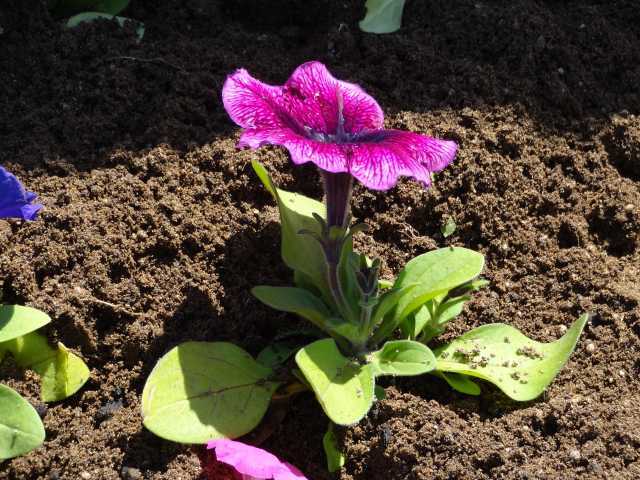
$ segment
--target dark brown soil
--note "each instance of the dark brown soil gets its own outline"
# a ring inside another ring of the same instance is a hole
[[[157,358],[184,340],[230,340],[254,353],[297,319],[266,309],[248,293],[255,284],[286,284],[290,275],[279,259],[277,210],[250,170],[249,161],[259,157],[284,187],[318,197],[321,193],[314,169],[293,167],[282,150],[265,148],[258,152],[236,152],[237,130],[221,107],[220,90],[225,75],[241,65],[264,80],[281,83],[297,65],[312,58],[325,61],[336,75],[361,84],[382,103],[389,126],[454,139],[460,143],[460,156],[428,192],[409,180],[387,193],[356,190],[354,214],[373,228],[356,241],[363,252],[382,257],[389,277],[413,256],[446,244],[469,246],[486,254],[490,287],[477,294],[445,338],[489,322],[508,322],[538,340],[552,340],[584,310],[594,314],[570,362],[540,400],[517,405],[486,384],[479,398],[454,393],[435,378],[423,377],[387,384],[387,397],[358,426],[340,432],[349,460],[338,479],[636,479],[640,477],[640,10],[637,1],[408,1],[403,30],[393,35],[366,35],[356,29],[365,2],[135,0],[123,14],[146,23],[146,37],[137,43],[133,28],[102,21],[69,31],[47,14],[44,1],[5,0],[0,8],[0,163],[18,174],[46,205],[40,220],[30,224],[0,222],[0,285],[4,302],[27,304],[47,311],[54,320],[47,333],[81,354],[92,368],[92,378],[77,396],[50,407],[44,417],[48,440],[38,451],[0,465],[0,479],[120,479],[123,467],[136,469],[147,479],[197,479],[199,457],[188,448],[162,441],[143,429],[139,412],[142,386]],[[327,479],[320,439],[327,424],[313,398],[305,394],[292,402],[288,415],[265,446],[300,467],[312,479]],[[34,379],[5,373],[3,379],[32,399],[38,396]],[[447,217],[456,220],[457,232],[445,240],[438,231]]]

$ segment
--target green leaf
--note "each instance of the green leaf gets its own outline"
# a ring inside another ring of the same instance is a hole
[[[467,376],[465,375],[455,373],[435,371],[431,373],[443,379],[455,390],[461,393],[475,396],[480,395],[481,391],[480,387]]]
[[[307,319],[320,328],[327,331],[327,320],[331,315],[331,313],[322,301],[306,290],[300,288],[290,287],[257,286],[250,291],[256,298],[265,304],[277,310],[293,313]]]
[[[272,369],[284,364],[292,357],[299,347],[299,345],[294,342],[288,341],[279,341],[271,344],[266,347],[260,352],[256,358],[257,362],[268,368]]]
[[[51,321],[50,317],[44,313],[36,309],[24,306],[10,305],[2,305],[0,308],[0,343],[5,342],[37,330]]]
[[[323,339],[315,342],[301,349],[296,355],[296,363],[316,395],[318,400],[328,417],[335,423],[341,425],[351,425],[356,423],[367,414],[373,402],[375,381],[371,365],[361,365],[354,361],[347,358],[342,355],[333,339]]]
[[[3,347],[14,357],[17,364],[22,368],[28,368],[40,375],[41,386],[40,391],[41,401],[50,402],[62,400],[76,393],[86,382],[90,375],[87,365],[76,355],[67,349],[62,343],[58,343],[57,348],[52,348],[45,337],[36,332],[31,333],[3,343]]]
[[[272,370],[258,363],[246,352],[233,344],[222,342],[186,342],[174,348],[160,359],[147,380],[142,395],[142,414],[145,427],[162,438],[181,443],[205,443],[210,440],[221,438],[236,438],[250,432],[260,421],[266,412],[271,398],[279,384],[269,380]]]
[[[372,325],[375,326],[390,312],[395,308],[400,299],[411,291],[417,285],[407,285],[401,288],[394,288],[386,292],[381,296],[372,316]],[[382,323],[375,333],[372,339],[372,343],[375,345],[386,339],[393,333],[394,327],[392,321],[387,321]]]
[[[436,359],[432,351],[425,345],[418,342],[407,340],[387,341],[381,350],[371,353],[368,359],[373,369],[376,376],[388,375],[401,376],[411,376],[420,375],[432,371],[436,366]]]
[[[391,33],[396,31],[401,27],[401,23],[405,0],[367,0],[366,4],[367,12],[363,20],[359,22],[360,29],[366,32],[373,33]]]
[[[319,235],[321,233],[318,221],[313,217],[314,213],[323,218],[327,217],[324,204],[304,196],[276,188],[268,173],[259,162],[253,160],[252,165],[256,173],[265,187],[274,197],[278,204],[280,215],[282,238],[281,252],[283,260],[288,267],[303,274],[304,279],[311,282],[320,291],[324,301],[330,301],[331,297],[328,288],[326,279],[327,275],[324,254],[319,243],[308,234],[299,234],[300,231],[314,232]]]
[[[332,423],[330,422],[327,430],[323,438],[323,445],[327,462],[327,468],[329,472],[335,472],[344,466],[346,459],[345,455],[339,450]]]
[[[444,224],[441,225],[440,231],[444,238],[446,238],[452,235],[456,230],[457,226],[454,220],[450,217],[449,217]]]
[[[127,7],[129,3],[129,0],[54,0],[52,3],[52,10],[54,14],[58,16],[73,15],[73,14],[85,11],[92,11],[115,15],[119,13]]]
[[[492,324],[479,327],[465,334],[446,345],[436,350],[437,369],[446,372],[452,372],[481,378],[494,384],[513,400],[524,401],[532,400],[541,394],[552,381],[568,360],[588,319],[588,314],[581,316],[559,340],[549,343],[542,343],[529,339],[513,327],[503,324]]]
[[[7,386],[0,384],[0,461],[15,457],[30,451],[42,444],[45,438],[45,431],[41,420],[35,409],[23,398],[16,392]]]
[[[107,13],[93,12],[83,12],[68,19],[65,25],[68,28],[74,28],[83,23],[87,23],[95,21],[99,19],[111,20],[115,20],[120,27],[124,27],[125,23],[129,21],[133,22],[136,27],[136,33],[139,40],[142,40],[145,32],[145,27],[143,23],[135,20],[124,17],[116,16]]]
[[[472,280],[480,274],[484,265],[484,258],[482,254],[468,249],[457,247],[451,247],[435,250],[419,256],[409,261],[398,277],[395,287],[399,288],[414,284],[418,285],[399,300],[394,317],[394,323],[397,325],[411,313],[431,299],[454,288]]]

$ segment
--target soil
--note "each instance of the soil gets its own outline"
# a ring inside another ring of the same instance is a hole
[[[197,451],[156,438],[141,425],[140,396],[145,379],[161,354],[184,340],[231,340],[254,354],[280,331],[300,324],[295,318],[269,310],[249,295],[256,284],[288,284],[291,274],[280,262],[277,211],[249,167],[250,159],[260,158],[282,187],[316,197],[322,194],[315,169],[293,167],[283,150],[236,151],[238,132],[221,106],[220,89],[226,75],[241,66],[265,81],[281,84],[298,64],[311,59],[323,60],[337,76],[363,85],[384,107],[388,126],[455,140],[460,144],[459,156],[428,191],[408,179],[386,194],[356,188],[353,214],[373,228],[356,239],[359,250],[383,259],[385,276],[391,278],[411,257],[440,246],[461,245],[484,252],[490,286],[477,293],[442,340],[489,322],[508,322],[535,339],[550,341],[585,310],[593,315],[570,362],[541,399],[518,405],[487,384],[478,398],[455,393],[434,376],[385,383],[387,395],[360,424],[337,432],[349,460],[336,477],[326,474],[321,441],[327,423],[313,397],[304,394],[291,402],[289,413],[264,445],[303,470],[310,479],[640,479],[640,5],[634,1],[407,1],[402,30],[390,35],[366,35],[357,29],[364,1],[134,0],[122,15],[145,22],[145,37],[138,42],[133,26],[102,21],[67,30],[47,12],[45,1],[4,0],[0,10],[0,164],[15,172],[46,206],[38,222],[0,222],[0,286],[4,302],[25,304],[45,310],[54,319],[46,333],[81,354],[91,368],[91,379],[78,395],[43,410],[48,441],[39,450],[0,465],[0,479],[197,479],[200,469]],[[3,380],[36,402],[37,384],[32,376],[4,370]],[[457,231],[445,240],[439,231],[446,219],[454,219]]]

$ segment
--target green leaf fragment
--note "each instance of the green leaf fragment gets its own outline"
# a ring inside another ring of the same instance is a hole
[[[449,217],[444,224],[441,225],[440,231],[444,238],[446,238],[450,236],[454,233],[455,233],[457,226],[454,220],[450,217]]]
[[[367,12],[363,20],[358,23],[362,31],[372,33],[391,33],[396,31],[401,27],[401,23],[405,0],[367,0],[366,4]]]
[[[272,370],[257,362],[246,352],[233,344],[222,342],[187,342],[176,347],[162,357],[152,371],[144,387],[142,397],[142,413],[144,426],[162,438],[181,443],[205,443],[210,440],[221,438],[236,438],[249,432],[260,422],[279,383],[269,380]]]
[[[292,357],[299,347],[295,342],[287,341],[279,341],[265,347],[258,355],[256,359],[258,363],[268,368],[272,369],[284,364],[286,362]]]
[[[468,376],[450,372],[446,372],[434,371],[433,374],[443,379],[455,390],[461,393],[475,396],[480,395],[481,391],[480,386],[471,380]]]
[[[420,375],[432,371],[436,366],[436,359],[432,351],[425,345],[421,343],[408,340],[400,340],[386,342],[381,350],[372,353],[368,359],[376,376],[388,375],[401,376],[409,376]]]
[[[366,415],[372,404],[374,397],[374,378],[373,371],[370,365],[362,365],[342,355],[333,339],[323,339],[315,342],[301,349],[296,355],[296,363],[314,392],[318,400],[328,417],[335,423],[341,425],[351,425],[356,423]]]
[[[538,397],[552,381],[568,360],[588,319],[588,315],[584,313],[559,340],[549,343],[542,343],[529,339],[516,329],[506,324],[492,324],[479,327],[463,335],[452,342],[436,350],[437,370],[444,372],[451,372],[480,378],[492,383],[513,399],[519,401],[527,401]]]
[[[40,418],[33,406],[16,392],[7,386],[0,384],[0,461],[18,456],[30,451],[42,444],[45,438],[45,430]]]
[[[335,472],[344,466],[346,459],[345,455],[340,451],[337,442],[332,423],[329,423],[328,428],[323,438],[323,445],[327,462],[327,468],[329,472]]]
[[[130,21],[134,23],[136,27],[136,34],[139,40],[143,38],[145,31],[145,27],[143,23],[129,18],[111,15],[112,14],[97,12],[83,12],[68,19],[65,25],[68,28],[74,28],[83,23],[87,23],[102,19],[107,20],[115,20],[121,28],[124,27],[126,22]]]
[[[323,302],[305,289],[292,287],[281,287],[259,286],[253,288],[251,291],[256,298],[265,304],[277,310],[294,313],[309,320],[315,325],[323,330],[327,331],[327,320],[331,315],[331,313]]]
[[[0,343],[8,341],[27,334],[36,330],[51,322],[51,320],[49,316],[39,310],[29,307],[14,305],[2,305],[0,308]]]
[[[52,348],[45,337],[36,331],[1,344],[15,359],[16,363],[22,368],[28,368],[39,374],[41,383],[40,390],[41,400],[45,402],[60,401],[76,393],[86,382],[90,375],[89,369],[82,359],[66,348],[62,343],[58,343],[57,348]]]

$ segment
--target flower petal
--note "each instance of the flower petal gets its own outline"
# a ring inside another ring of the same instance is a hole
[[[377,102],[357,85],[335,79],[323,64],[316,62],[308,62],[297,68],[283,87],[272,86],[256,80],[244,69],[238,70],[227,78],[223,87],[222,96],[224,105],[231,118],[241,127],[251,129],[287,129],[300,136],[333,135],[337,134],[339,113],[342,107],[345,133],[358,134],[382,128],[384,119],[382,111]]]
[[[338,126],[339,103],[342,102],[342,110],[345,132],[352,134],[359,134],[368,131],[382,129],[384,121],[384,115],[378,103],[358,85],[336,79],[321,62],[313,61],[299,66],[294,72],[284,86],[285,92],[299,100],[294,103],[296,116],[304,119],[304,125],[311,127],[315,131],[326,134],[335,134]]]
[[[400,176],[407,176],[412,177],[428,186],[431,182],[431,174],[441,170],[451,163],[455,157],[457,149],[456,143],[452,141],[440,140],[414,133],[395,130],[381,130],[358,138],[359,142],[342,145],[349,167],[349,172],[362,183],[369,188],[377,190],[386,190],[393,187]]]
[[[40,204],[31,204],[37,198],[34,193],[26,191],[24,187],[15,176],[2,167],[0,167],[0,218],[17,218],[25,220],[34,220],[38,212],[43,206]]]
[[[250,129],[244,131],[237,146],[256,148],[267,144],[284,146],[289,151],[293,162],[298,165],[311,162],[326,171],[336,173],[349,171],[347,161],[342,146],[335,143],[327,143],[310,139],[286,129]]]
[[[240,442],[226,439],[221,439],[208,442],[207,449],[215,449],[217,460],[227,464],[235,468],[239,473],[260,479],[271,480],[307,480],[301,472],[287,463],[280,461],[277,457],[266,451]]]

